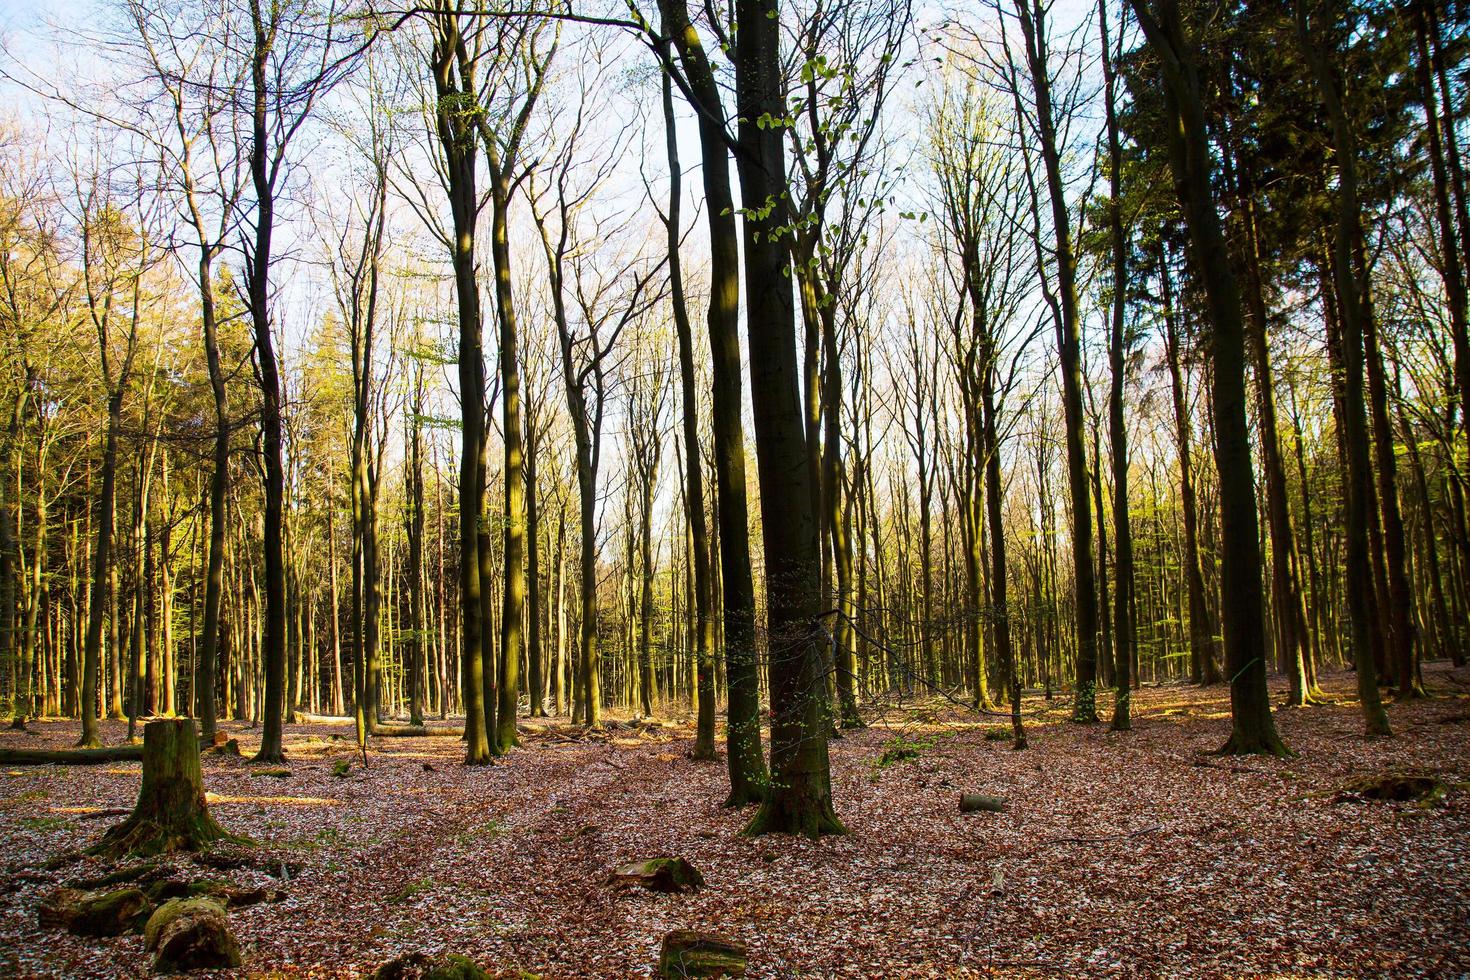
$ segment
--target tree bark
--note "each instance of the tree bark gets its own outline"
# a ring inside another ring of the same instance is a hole
[[[1232,734],[1221,752],[1289,755],[1274,726],[1267,685],[1261,566],[1252,459],[1246,415],[1244,328],[1240,295],[1223,232],[1212,185],[1213,163],[1192,47],[1187,45],[1175,0],[1129,0],[1159,61],[1168,121],[1169,152],[1175,185],[1188,228],[1194,264],[1203,283],[1213,329],[1211,352],[1214,375],[1211,396],[1215,427],[1215,456],[1220,486],[1222,539],[1222,590],[1232,608],[1223,621],[1227,670],[1231,674]]]
[[[737,164],[745,213],[743,227],[748,339],[760,490],[765,561],[771,706],[771,784],[759,811],[743,832],[750,835],[779,832],[810,836],[845,832],[832,807],[827,738],[830,717],[817,620],[821,611],[820,558],[810,463],[799,391],[795,344],[795,307],[789,283],[791,267],[790,239],[779,229],[785,217],[778,203],[786,192],[783,130],[764,121],[784,117],[777,0],[737,0],[736,94],[740,107]]]
[[[727,684],[727,761],[731,785],[726,805],[740,806],[763,799],[767,772],[761,746],[758,673],[755,644],[755,606],[749,542],[739,332],[740,254],[726,140],[726,116],[717,80],[682,0],[659,0],[663,23],[679,54],[699,123],[703,187],[710,240],[710,303],[707,320],[711,346],[713,440],[717,492],[718,548]]]

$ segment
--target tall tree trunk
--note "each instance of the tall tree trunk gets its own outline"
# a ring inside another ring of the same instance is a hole
[[[1268,315],[1260,266],[1259,231],[1256,220],[1253,180],[1246,180],[1243,191],[1244,239],[1242,243],[1246,286],[1248,343],[1254,362],[1259,409],[1258,432],[1265,486],[1267,522],[1271,549],[1272,595],[1278,652],[1286,665],[1290,685],[1289,704],[1304,706],[1320,701],[1320,692],[1312,689],[1307,677],[1308,646],[1306,618],[1300,582],[1299,559],[1291,518],[1285,470],[1280,449],[1274,383],[1268,336]]]
[[[1212,189],[1213,164],[1193,49],[1186,41],[1175,0],[1130,0],[1151,47],[1159,59],[1164,91],[1171,167],[1178,196],[1187,222],[1194,263],[1204,286],[1212,327],[1212,403],[1222,531],[1222,591],[1231,607],[1223,622],[1227,670],[1231,676],[1232,734],[1222,752],[1285,755],[1290,753],[1275,731],[1267,686],[1261,563],[1250,441],[1246,413],[1244,327],[1240,295]]]
[[[680,219],[682,200],[682,169],[678,152],[671,75],[665,70],[662,80],[662,103],[670,177],[669,206],[666,222],[672,312],[678,337],[685,471],[684,502],[689,530],[693,586],[694,641],[697,702],[696,740],[692,755],[694,759],[713,759],[715,755],[714,619],[713,615],[710,544],[706,521],[702,450],[699,435],[699,410],[692,328],[686,303],[680,255]]]
[[[1168,255],[1161,241],[1158,256],[1162,294],[1166,355],[1171,377],[1171,390],[1178,451],[1185,551],[1185,577],[1188,599],[1192,678],[1196,683],[1215,684],[1221,681],[1213,651],[1213,630],[1199,556],[1199,533],[1191,448],[1191,421],[1186,399]]]
[[[199,262],[200,297],[205,349],[215,416],[212,464],[209,489],[209,532],[201,645],[196,668],[196,684],[193,696],[202,741],[212,742],[217,727],[216,688],[216,668],[219,658],[226,524],[226,492],[228,480],[230,430],[226,387],[220,351],[214,295],[211,249],[207,245],[202,247]],[[332,571],[335,593],[335,566]]]
[[[263,648],[265,683],[262,740],[254,761],[277,762],[284,760],[283,733],[286,639],[286,574],[284,560],[284,491],[282,389],[269,312],[269,279],[274,219],[274,177],[270,167],[268,69],[275,31],[262,16],[260,0],[249,0],[255,40],[251,56],[253,130],[249,161],[257,203],[247,282],[248,304],[253,328],[262,394],[261,416],[263,461],[265,474],[264,504],[265,624]]]
[[[526,428],[526,495],[527,615],[529,627],[527,638],[527,655],[529,712],[532,717],[546,717],[545,651],[542,640],[543,596],[540,555],[541,531],[537,468],[541,436],[536,423],[528,416]]]
[[[827,738],[830,722],[823,656],[816,621],[821,611],[820,558],[810,463],[805,437],[795,346],[795,308],[788,282],[791,271],[790,241],[779,231],[785,217],[778,203],[785,193],[784,131],[762,120],[782,117],[785,111],[781,85],[780,35],[777,0],[736,0],[736,18],[740,41],[735,54],[737,101],[741,107],[737,139],[742,151],[737,157],[742,199],[748,208],[767,209],[762,217],[748,211],[743,225],[748,339],[761,501],[776,504],[762,508],[771,696],[771,786],[745,833],[783,832],[810,836],[845,832],[832,806]]]
[[[435,117],[438,140],[445,158],[446,189],[451,208],[454,239],[452,249],[459,331],[458,366],[462,435],[458,484],[462,694],[466,716],[466,764],[479,765],[491,761],[483,691],[485,667],[482,628],[482,586],[479,535],[483,489],[482,450],[485,418],[482,320],[474,250],[478,197],[475,185],[477,140],[463,116],[452,108],[468,94],[460,90],[461,69],[473,71],[455,60],[465,51],[458,15],[441,5],[434,14],[432,63],[438,98]]]
[[[1076,685],[1073,721],[1085,723],[1097,722],[1096,704],[1098,610],[1086,460],[1084,447],[1080,337],[1075,254],[1051,92],[1050,63],[1045,12],[1040,0],[1016,0],[1035,101],[1040,150],[1045,169],[1052,218],[1059,313],[1055,318],[1065,425],[1064,445],[1068,476],[1077,636]]]
[[[739,331],[740,252],[725,133],[726,116],[716,78],[683,0],[659,0],[664,27],[678,51],[699,121],[703,189],[710,240],[710,301],[708,320],[711,348],[713,441],[717,492],[718,548],[727,684],[727,761],[731,785],[726,805],[740,806],[763,799],[767,778],[761,747],[759,682],[755,643],[755,601],[749,544]]]
[[[526,524],[526,484],[517,321],[512,292],[508,224],[513,158],[502,161],[487,147],[491,171],[492,229],[492,251],[499,330],[499,360],[504,456],[503,535],[502,558],[504,571],[498,668],[499,699],[492,749],[501,754],[518,745],[516,723],[520,685],[520,667],[525,648],[524,632]]]
[[[98,723],[98,685],[101,668],[101,648],[104,611],[109,591],[113,529],[115,516],[116,462],[124,392],[119,385],[108,395],[107,422],[101,466],[101,485],[97,505],[96,540],[82,671],[82,730],[78,747],[94,748],[102,746]]]
[[[1116,552],[1114,602],[1116,693],[1111,728],[1116,731],[1131,730],[1131,670],[1136,640],[1132,611],[1134,584],[1133,549],[1129,509],[1127,428],[1124,407],[1127,349],[1125,310],[1128,282],[1127,252],[1128,244],[1122,213],[1122,153],[1116,114],[1114,65],[1109,41],[1107,3],[1099,0],[1099,20],[1105,88],[1105,107],[1110,178],[1108,218],[1113,267],[1111,325],[1108,349],[1111,378],[1109,402],[1109,427],[1114,489],[1113,510]]]
[[[1348,598],[1352,644],[1359,693],[1368,736],[1387,736],[1391,731],[1377,690],[1377,669],[1373,661],[1371,632],[1375,621],[1370,604],[1372,593],[1368,532],[1372,474],[1363,396],[1365,282],[1354,276],[1353,247],[1361,238],[1360,211],[1357,197],[1356,142],[1340,100],[1337,83],[1323,53],[1315,47],[1308,30],[1307,0],[1296,0],[1295,16],[1299,45],[1315,80],[1318,96],[1328,114],[1338,170],[1338,185],[1335,196],[1336,224],[1333,235],[1333,272],[1336,287],[1343,382],[1342,440],[1348,462],[1345,483]]]

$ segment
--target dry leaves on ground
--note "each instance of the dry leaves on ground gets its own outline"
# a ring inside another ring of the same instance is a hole
[[[177,857],[178,874],[228,878],[236,887],[285,887],[287,897],[229,913],[246,956],[241,976],[359,976],[404,951],[463,952],[490,968],[549,978],[650,976],[664,933],[682,927],[716,932],[748,944],[751,977],[1209,976],[1452,976],[1470,971],[1470,704],[1466,674],[1435,666],[1426,677],[1442,697],[1389,707],[1397,738],[1366,741],[1346,674],[1327,679],[1342,704],[1277,712],[1278,725],[1299,759],[1211,758],[1229,728],[1227,689],[1147,688],[1135,695],[1135,731],[1121,734],[1065,722],[1065,706],[1028,700],[1031,749],[1014,753],[974,718],[943,704],[890,703],[869,728],[832,742],[834,798],[851,835],[814,840],[738,836],[750,813],[723,809],[724,762],[690,762],[691,727],[624,727],[590,739],[561,721],[528,723],[523,747],[489,768],[464,768],[456,738],[375,738],[364,770],[347,727],[319,723],[288,728],[289,775],[270,778],[242,759],[207,756],[204,777],[216,819],[259,842],[243,864],[206,869]],[[47,871],[46,861],[95,839],[136,796],[140,764],[0,769],[0,841],[7,866],[0,895],[0,973],[18,976],[148,976],[151,963],[140,936],[88,940],[38,928],[35,907],[55,885],[107,869],[88,858]],[[708,883],[693,895],[610,888],[611,868],[658,854],[689,858]],[[1432,773],[1450,787],[1444,798],[1428,803],[1362,803],[1337,791],[1355,775],[1387,771]],[[0,736],[0,746],[64,747],[75,738],[75,723],[47,722]],[[958,813],[961,790],[1005,796],[1004,813]],[[897,736],[916,751],[886,766],[878,761]],[[230,722],[248,757],[257,733]],[[104,738],[119,742],[122,726],[104,723]]]

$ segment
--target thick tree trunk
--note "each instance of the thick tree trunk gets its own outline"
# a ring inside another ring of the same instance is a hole
[[[193,721],[188,719],[150,721],[144,728],[142,783],[134,810],[128,819],[107,831],[90,852],[116,857],[132,854],[150,855],[180,851],[198,851],[214,841],[237,841],[241,839],[226,832],[211,817],[206,806],[202,781],[198,740]]]
[[[1175,0],[1130,0],[1160,65],[1169,124],[1169,151],[1176,190],[1187,222],[1194,262],[1203,282],[1213,330],[1212,357],[1214,375],[1211,396],[1215,427],[1215,456],[1220,485],[1222,538],[1222,591],[1231,607],[1223,620],[1227,671],[1231,675],[1232,733],[1222,752],[1289,754],[1274,728],[1267,685],[1261,564],[1252,458],[1246,414],[1244,329],[1240,295],[1212,189],[1213,164],[1192,48],[1187,46]]]
[[[778,230],[785,218],[777,203],[785,192],[784,131],[761,120],[782,117],[785,111],[781,92],[780,43],[777,0],[737,0],[736,15],[740,40],[735,56],[737,100],[741,107],[737,137],[743,152],[736,158],[745,206],[768,209],[762,218],[748,211],[743,225],[748,338],[761,500],[775,505],[762,508],[765,561],[771,701],[771,786],[745,833],[783,832],[811,836],[845,832],[832,807],[827,737],[830,718],[817,619],[821,611],[819,545],[796,362],[794,301],[788,284],[791,271],[789,240]]]

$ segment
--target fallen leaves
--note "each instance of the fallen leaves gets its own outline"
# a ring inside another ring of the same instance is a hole
[[[333,766],[357,757],[349,740],[327,745],[328,725],[288,727],[289,796],[264,796],[250,766],[236,757],[207,756],[203,765],[211,802],[228,807],[228,826],[262,846],[213,859],[237,888],[273,888],[289,880],[287,897],[230,912],[250,976],[357,977],[406,952],[462,953],[495,970],[552,978],[650,976],[667,933],[688,928],[746,944],[749,976],[902,977],[1121,975],[1460,974],[1470,969],[1470,795],[1458,789],[1470,775],[1463,696],[1390,706],[1399,738],[1367,741],[1352,703],[1278,712],[1278,725],[1300,759],[1221,759],[1204,754],[1224,742],[1223,689],[1167,688],[1137,692],[1134,733],[1056,723],[1028,725],[1032,749],[1016,753],[973,719],[929,703],[832,743],[834,797],[850,836],[817,840],[739,837],[750,811],[724,809],[724,764],[688,760],[691,727],[625,723],[605,732],[528,721],[523,747],[489,767],[464,768],[455,738],[375,739],[367,768]],[[11,863],[0,899],[0,974],[30,976],[148,976],[150,960],[137,937],[93,940],[38,929],[35,908],[41,897],[67,881],[108,870],[90,858],[41,867],[52,856],[86,845],[104,827],[82,811],[128,807],[137,791],[138,769],[98,770],[20,768],[0,789],[0,840]],[[1356,775],[1431,772],[1451,790],[1436,802],[1338,806],[1331,798]],[[709,886],[695,894],[607,888],[611,871],[653,854],[681,854],[702,871]],[[959,816],[955,792],[973,788],[1007,798],[1007,811]],[[75,723],[38,723],[42,743],[59,748],[75,735]],[[900,735],[917,753],[899,765],[873,765]],[[256,732],[229,725],[248,753]],[[1349,676],[1328,678],[1338,692],[1352,690]],[[1026,707],[1048,720],[1039,698]]]

